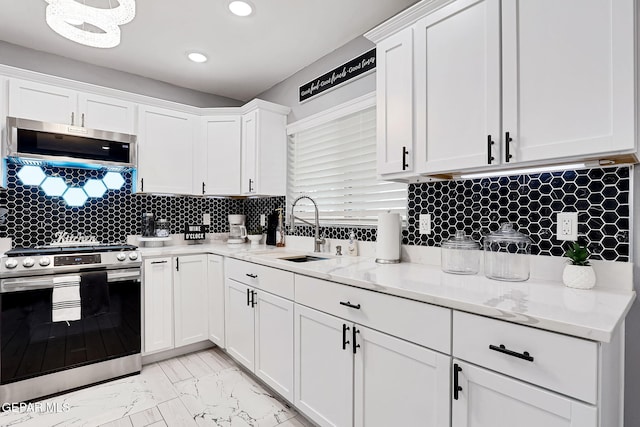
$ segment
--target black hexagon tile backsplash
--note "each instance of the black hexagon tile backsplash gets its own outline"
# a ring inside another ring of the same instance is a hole
[[[562,256],[567,243],[555,239],[556,218],[557,212],[578,212],[578,238],[589,245],[593,259],[629,261],[630,189],[629,167],[606,168],[467,180],[409,184],[407,206],[407,225],[403,231],[403,243],[409,245],[438,246],[458,230],[463,230],[479,242],[483,235],[496,230],[502,222],[513,222],[517,229],[532,238],[532,254]],[[101,198],[90,198],[82,207],[69,207],[60,197],[49,197],[37,186],[23,186],[17,175],[20,165],[7,164],[7,188],[0,190],[0,208],[6,208],[9,212],[0,218],[0,237],[12,237],[14,246],[30,246],[50,244],[57,230],[94,235],[103,243],[125,242],[127,235],[140,234],[140,221],[143,212],[153,212],[156,218],[168,218],[171,233],[182,233],[185,223],[200,224],[204,213],[212,215],[208,232],[228,232],[227,214],[246,214],[248,228],[254,230],[259,223],[259,214],[267,214],[280,207],[286,208],[285,197],[239,199],[133,194],[131,173],[124,173],[125,185],[119,190],[110,190]],[[71,186],[81,186],[89,179],[101,179],[107,171],[69,168],[45,167],[46,176],[60,176]],[[347,239],[352,230],[359,241],[376,241],[376,230],[374,226],[325,226],[320,231],[326,238]],[[433,233],[421,236],[417,226],[420,213],[432,213]],[[298,226],[293,235],[313,236],[313,227]]]

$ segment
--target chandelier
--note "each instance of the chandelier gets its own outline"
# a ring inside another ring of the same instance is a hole
[[[112,0],[107,0],[110,6],[106,8],[93,7],[86,4],[86,0],[82,4],[74,0],[46,0],[49,4],[46,9],[46,22],[55,32],[68,39],[84,45],[100,48],[111,48],[116,46],[120,43],[121,33],[119,26],[130,22],[135,16],[135,0],[113,0],[119,6],[111,7]]]

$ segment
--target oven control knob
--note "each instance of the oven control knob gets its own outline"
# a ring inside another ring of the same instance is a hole
[[[34,259],[29,257],[29,258],[24,259],[22,263],[24,267],[29,268],[34,266],[35,262],[35,260]]]
[[[138,253],[136,252],[132,252],[130,253],[129,254],[129,259],[133,261],[134,259],[135,261],[138,257]]]
[[[39,265],[43,267],[50,265],[50,258],[46,257],[44,257],[39,260]]]
[[[12,269],[17,267],[18,263],[15,259],[8,259],[5,263],[5,267],[9,269]]]
[[[123,252],[119,252],[121,253],[118,253],[116,257],[118,261],[124,261],[126,258],[126,254]]]

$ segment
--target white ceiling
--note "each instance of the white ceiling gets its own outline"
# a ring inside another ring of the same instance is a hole
[[[250,99],[416,2],[411,0],[251,0],[255,7],[254,14],[244,19],[231,14],[227,9],[228,0],[137,0],[137,17],[130,23],[122,26],[122,43],[113,49],[98,49],[76,44],[54,33],[45,22],[46,0],[0,0],[0,40],[86,62],[144,76],[192,89],[242,100]],[[185,58],[189,51],[200,51],[210,58],[205,64],[196,64]],[[109,0],[80,0],[96,6]]]

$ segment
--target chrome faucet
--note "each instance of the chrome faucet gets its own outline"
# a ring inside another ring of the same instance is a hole
[[[319,219],[318,208],[316,203],[311,197],[303,195],[298,197],[293,201],[291,209],[291,217],[290,224],[291,232],[295,231],[295,220],[297,219],[302,222],[308,225],[315,227],[314,240],[314,252],[321,252],[320,247],[325,243],[325,239],[319,235]],[[294,209],[297,203],[300,199],[307,199],[313,203],[315,211],[315,224],[312,224],[306,220],[295,216],[294,213]]]

